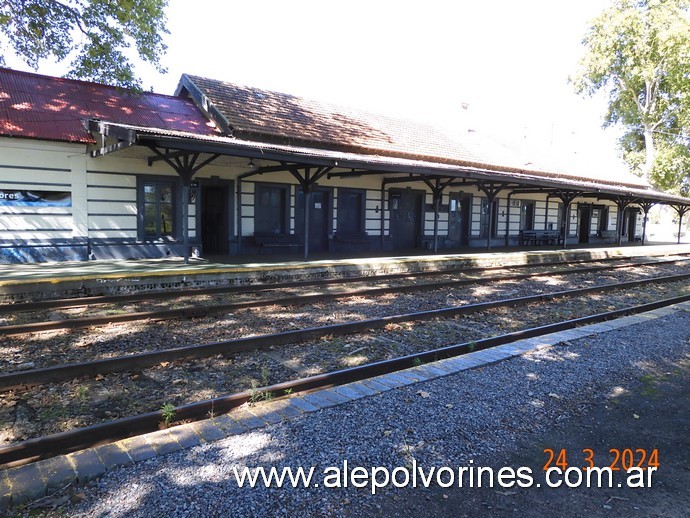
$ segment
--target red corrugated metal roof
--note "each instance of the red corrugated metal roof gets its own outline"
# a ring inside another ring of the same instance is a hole
[[[155,128],[164,130],[189,132],[204,135],[217,135],[217,130],[189,99],[152,93],[135,94],[110,86],[75,80],[52,77],[0,68],[0,135],[82,143],[93,143],[93,138],[84,128],[82,119],[100,119],[118,123]]]

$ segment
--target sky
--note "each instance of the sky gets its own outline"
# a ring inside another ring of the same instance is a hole
[[[169,49],[163,61],[169,72],[163,76],[147,65],[136,67],[146,89],[172,95],[183,72],[399,116],[449,125],[458,124],[511,140],[550,145],[571,154],[598,156],[615,161],[617,131],[601,129],[605,108],[605,98],[584,99],[575,94],[568,78],[576,73],[588,22],[609,5],[607,0],[580,0],[569,3],[551,0],[396,0],[352,0],[344,1],[280,0],[170,0],[167,13],[170,35],[165,39]],[[38,72],[54,75],[65,74],[66,65],[43,64]]]

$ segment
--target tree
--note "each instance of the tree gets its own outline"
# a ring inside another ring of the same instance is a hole
[[[9,47],[11,51],[36,70],[41,60],[51,58],[59,62],[71,57],[69,77],[85,79],[123,87],[137,89],[141,87],[140,80],[135,76],[133,63],[126,53],[133,45],[142,61],[151,63],[159,72],[165,72],[159,61],[167,49],[161,38],[167,33],[165,11],[167,0],[4,0],[0,4],[0,66],[5,64],[4,57]]]
[[[626,129],[621,141],[624,156],[633,171],[643,176],[657,187],[679,191],[684,184],[683,175],[689,175],[690,157],[687,147],[690,143],[686,136],[690,127],[690,29],[689,0],[614,0],[613,5],[594,20],[583,41],[585,54],[581,61],[579,75],[573,80],[577,93],[590,96],[600,90],[608,93],[609,101],[604,126],[619,124]]]

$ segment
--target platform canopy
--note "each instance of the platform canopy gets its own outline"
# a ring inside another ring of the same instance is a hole
[[[270,166],[257,168],[253,173],[263,174],[294,169],[329,168],[329,176],[355,177],[366,175],[381,175],[386,178],[407,181],[435,179],[451,181],[453,185],[487,183],[502,184],[504,189],[523,189],[535,192],[554,192],[564,191],[577,192],[581,195],[609,199],[625,197],[643,201],[690,206],[690,199],[659,191],[644,185],[632,183],[612,182],[602,179],[578,177],[562,173],[467,162],[446,163],[425,159],[417,159],[318,149],[307,147],[246,140],[224,136],[210,137],[192,133],[162,130],[103,121],[89,121],[90,130],[105,137],[104,145],[91,152],[94,157],[136,145],[157,150],[152,153],[150,160],[168,159],[173,160],[192,155],[213,157],[223,155],[272,162]]]
[[[91,153],[96,156],[134,145],[153,149],[152,160],[176,160],[194,155],[198,164],[211,157],[224,155],[256,160],[263,165],[250,173],[263,174],[280,171],[299,172],[304,181],[306,171],[320,171],[324,175],[345,177],[379,175],[390,181],[416,181],[441,185],[475,184],[479,186],[492,185],[496,188],[550,193],[571,192],[580,196],[614,200],[625,198],[632,201],[690,206],[690,199],[655,190],[642,179],[631,174],[621,174],[605,168],[598,170],[578,170],[574,167],[555,165],[504,146],[482,134],[465,130],[450,131],[424,124],[303,99],[293,96],[185,74],[180,81],[176,95],[191,98],[208,117],[215,122],[221,134],[181,131],[133,125],[94,119],[88,124],[91,132],[102,136],[101,146]]]

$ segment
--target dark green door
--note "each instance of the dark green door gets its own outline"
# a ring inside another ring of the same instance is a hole
[[[423,220],[423,211],[424,191],[412,190],[391,189],[389,196],[390,222],[390,236],[394,250],[410,250],[420,247],[421,239]]]
[[[228,209],[227,188],[223,186],[208,186],[203,188],[202,195],[201,226],[201,232],[203,251],[204,255],[220,255],[228,253]]]
[[[469,241],[469,227],[471,203],[471,196],[458,193],[449,193],[449,228],[448,232],[449,244],[452,247],[458,247],[467,246]]]
[[[315,189],[311,194],[311,199],[309,210],[308,250],[310,254],[328,251],[329,231],[331,227],[331,191],[327,189]],[[305,196],[301,189],[297,192],[296,215],[295,222],[296,224],[295,233],[303,236],[305,231],[304,224],[305,202]]]

